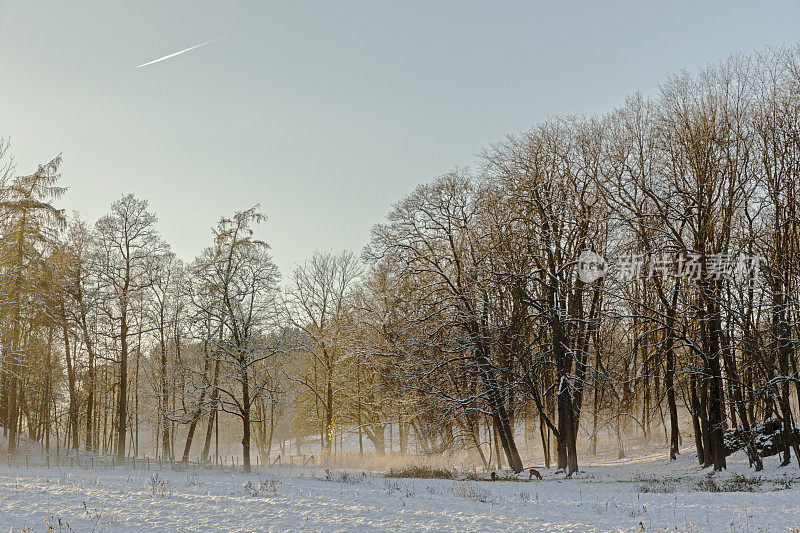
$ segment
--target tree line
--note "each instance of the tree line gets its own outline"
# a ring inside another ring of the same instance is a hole
[[[622,457],[625,435],[662,436],[673,460],[684,437],[692,439],[700,464],[718,470],[726,468],[726,431],[736,429],[753,468],[761,469],[756,424],[774,418],[782,429],[778,445],[783,465],[800,458],[795,420],[800,394],[797,266],[800,262],[796,201],[800,188],[800,46],[734,57],[696,73],[671,75],[651,98],[636,93],[611,113],[595,117],[556,117],[486,148],[471,168],[459,168],[422,185],[394,205],[361,254],[317,252],[282,281],[265,243],[254,236],[264,217],[257,206],[220,219],[205,250],[188,264],[178,259],[156,231],[157,220],[145,201],[126,194],[93,224],[67,216],[54,204],[62,198],[58,157],[28,176],[16,176],[10,154],[0,158],[0,309],[0,419],[12,454],[21,433],[50,445],[51,438],[70,447],[138,456],[141,432],[163,457],[208,459],[222,413],[224,430],[241,438],[244,469],[250,470],[251,442],[267,457],[275,442],[317,436],[324,456],[336,454],[336,436],[348,430],[383,454],[388,424],[397,425],[400,451],[406,453],[410,435],[425,454],[465,448],[479,462],[523,470],[519,425],[523,423],[526,444],[539,439],[544,460],[571,475],[578,470],[579,436],[593,454],[603,431],[613,436]],[[198,429],[203,451],[191,451]]]

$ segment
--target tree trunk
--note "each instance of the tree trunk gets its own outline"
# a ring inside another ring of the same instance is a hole
[[[333,386],[329,368],[326,383],[325,423],[324,450],[324,454],[329,460],[331,457],[333,452],[332,447],[332,441],[335,436],[333,424]]]
[[[95,385],[94,352],[89,333],[86,321],[85,312],[81,308],[80,323],[80,327],[84,340],[88,355],[86,385],[87,391],[85,441],[85,450],[90,451],[96,448],[94,444],[93,425],[95,395],[94,391]]]
[[[674,344],[675,336],[673,332],[680,284],[676,281],[673,293],[671,305],[667,314],[667,324],[665,344],[666,363],[665,380],[668,407],[670,422],[670,460],[675,460],[679,452],[679,432],[678,417],[674,378],[675,372],[675,361]]]
[[[75,381],[75,370],[70,347],[68,326],[63,304],[60,306],[63,338],[67,371],[69,400],[68,415],[68,430],[71,434],[72,443],[70,448],[78,450],[78,412]]]
[[[251,472],[250,455],[250,437],[251,403],[249,385],[249,372],[244,359],[240,361],[241,366],[242,390],[242,407],[241,412],[243,427],[242,450],[243,448],[243,470],[246,474]]]
[[[117,460],[121,463],[125,461],[126,447],[127,413],[127,382],[128,378],[127,374],[128,358],[128,333],[127,312],[124,308],[121,315],[120,340],[121,351],[120,360],[120,382],[117,415],[118,432],[117,441]]]
[[[203,450],[201,457],[203,462],[207,461],[210,450],[211,439],[215,420],[217,414],[218,388],[218,383],[220,367],[220,360],[217,358],[215,362],[215,366],[212,391],[211,404],[212,408],[209,417]]]
[[[701,407],[697,392],[698,384],[694,372],[692,372],[690,376],[690,383],[691,411],[695,439],[698,461],[700,465],[705,465],[705,454],[703,442],[702,425],[700,421],[700,411]]]
[[[491,409],[493,422],[498,431],[498,435],[510,467],[515,473],[521,472],[523,468],[522,462],[514,440],[510,422],[499,386],[488,356],[487,349],[479,340],[475,344],[477,348],[477,362],[483,384],[487,391],[488,402]],[[480,337],[473,333],[474,337]]]
[[[162,320],[162,326],[160,330],[160,382],[161,387],[160,395],[161,413],[162,427],[161,431],[162,443],[162,456],[165,458],[170,457],[170,436],[169,419],[167,415],[168,405],[167,359],[166,350],[166,342],[164,337],[163,324],[163,317]],[[185,458],[189,450],[185,448]],[[192,443],[187,439],[187,445]]]

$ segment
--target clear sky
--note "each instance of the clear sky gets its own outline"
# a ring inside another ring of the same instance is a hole
[[[797,1],[635,2],[545,2],[345,1],[341,2],[64,1],[0,0],[0,136],[11,138],[19,173],[29,173],[36,165],[63,151],[63,184],[71,189],[61,204],[93,221],[125,192],[146,198],[159,216],[161,232],[182,259],[190,259],[210,242],[210,229],[220,216],[260,203],[270,218],[261,232],[284,274],[315,250],[362,249],[372,224],[381,220],[391,205],[416,185],[459,165],[470,164],[481,150],[507,133],[519,133],[551,115],[604,113],[635,91],[654,93],[667,74],[684,68],[695,69],[733,53],[797,43],[800,39],[800,5]],[[136,65],[220,36],[219,41],[139,70]]]

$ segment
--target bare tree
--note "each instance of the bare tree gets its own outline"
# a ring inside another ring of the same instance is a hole
[[[326,455],[330,455],[334,429],[335,407],[337,392],[337,375],[344,359],[348,357],[347,341],[352,332],[352,323],[347,318],[348,304],[347,299],[361,270],[353,254],[345,251],[337,255],[330,253],[317,253],[296,269],[288,293],[289,316],[293,326],[303,333],[300,341],[299,352],[307,357],[306,374],[298,380],[313,397],[315,404],[322,406],[321,432],[323,451]]]
[[[214,231],[214,245],[203,252],[192,266],[193,282],[192,296],[194,306],[217,325],[210,330],[220,333],[207,339],[212,348],[211,357],[219,367],[219,375],[204,384],[216,391],[215,398],[220,409],[239,418],[242,423],[242,442],[244,472],[251,472],[251,423],[260,421],[253,416],[254,405],[266,394],[271,383],[268,365],[270,358],[278,351],[277,328],[278,298],[277,286],[279,279],[278,271],[267,251],[269,245],[253,237],[253,229],[266,218],[255,207],[236,213],[230,218],[222,218]]]
[[[407,294],[418,311],[414,319],[414,341],[419,347],[410,351],[418,357],[414,366],[418,367],[418,392],[433,394],[454,405],[468,406],[474,396],[473,383],[479,383],[484,401],[493,422],[499,441],[511,468],[516,472],[522,471],[522,463],[514,440],[511,417],[508,412],[503,381],[499,378],[493,355],[497,339],[490,298],[490,288],[493,278],[489,270],[487,232],[476,225],[479,208],[474,187],[468,177],[457,171],[439,178],[434,184],[419,187],[390,212],[387,223],[375,226],[368,256],[376,260],[389,259],[411,289]],[[440,382],[429,378],[434,368],[452,370],[457,378]]]
[[[147,288],[151,281],[147,275],[150,258],[154,255],[163,253],[163,244],[156,231],[157,216],[148,211],[148,202],[128,194],[112,204],[110,213],[100,218],[95,225],[101,252],[98,274],[102,288],[107,296],[106,311],[117,329],[112,336],[119,344],[119,389],[117,401],[117,434],[116,449],[118,460],[123,461],[126,455],[126,438],[128,426],[128,361],[130,349],[129,338],[133,318],[132,313],[133,298]]]

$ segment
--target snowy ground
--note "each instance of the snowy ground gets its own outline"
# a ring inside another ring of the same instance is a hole
[[[764,473],[756,476],[740,453],[732,457],[729,471],[709,477],[696,464],[689,448],[678,461],[670,464],[663,451],[637,452],[630,459],[585,459],[577,479],[566,480],[551,471],[542,470],[544,481],[514,482],[390,479],[382,474],[339,469],[265,468],[251,475],[195,469],[180,471],[50,468],[0,467],[0,531],[48,531],[48,525],[56,531],[334,531],[347,530],[490,531],[800,531],[800,478],[797,467],[778,468],[776,458],[767,459]],[[737,489],[755,492],[711,492]]]

